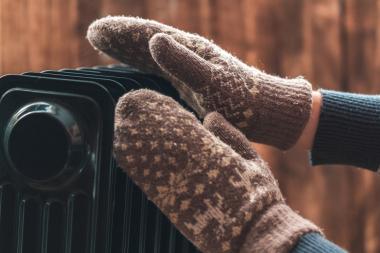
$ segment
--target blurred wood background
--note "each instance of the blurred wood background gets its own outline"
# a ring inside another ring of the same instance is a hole
[[[91,21],[99,17],[118,14],[133,15],[154,19],[188,31],[195,32],[210,38],[248,63],[254,65],[271,73],[290,77],[302,75],[312,82],[315,88],[321,87],[349,91],[372,93],[380,93],[380,1],[372,0],[171,0],[0,0],[0,74],[15,73],[32,70],[57,69],[66,67],[89,66],[110,62],[110,60],[98,55],[89,45],[85,38],[86,30]],[[380,252],[380,177],[376,174],[355,168],[339,166],[308,167],[308,154],[296,150],[292,150],[284,154],[275,149],[259,145],[260,153],[269,161],[287,199],[291,206],[323,228],[328,238],[352,252]]]

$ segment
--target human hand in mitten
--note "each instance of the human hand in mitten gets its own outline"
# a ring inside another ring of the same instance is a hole
[[[87,37],[92,45],[97,49],[122,62],[146,72],[158,74],[170,80],[179,92],[184,100],[203,118],[207,112],[218,111],[231,123],[245,134],[249,140],[275,146],[281,149],[288,149],[294,145],[299,138],[309,118],[311,108],[312,94],[311,86],[304,78],[287,79],[267,74],[242,62],[210,41],[200,36],[188,33],[154,21],[130,17],[107,17],[96,21],[89,27]]]
[[[125,94],[119,99],[115,114],[114,153],[118,164],[183,234],[203,252],[207,253],[224,252],[288,252],[303,234],[313,231],[320,232],[315,225],[299,216],[285,204],[277,183],[267,166],[250,146],[249,141],[219,114],[215,113],[208,115],[205,120],[205,127],[191,114],[170,98],[149,90],[139,90]]]

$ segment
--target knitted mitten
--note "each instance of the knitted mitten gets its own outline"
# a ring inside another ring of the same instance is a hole
[[[312,231],[319,231],[315,225],[297,215],[285,204],[277,184],[266,165],[249,146],[248,141],[225,121],[221,121],[219,117],[207,118],[206,125],[220,136],[220,140],[199,123],[195,117],[170,98],[148,90],[137,90],[121,97],[116,107],[115,124],[114,154],[119,165],[159,208],[181,232],[203,252],[207,253],[224,252],[287,252],[302,234]],[[219,124],[227,127],[229,133],[217,128]],[[243,140],[235,140],[227,135],[232,131],[232,135]],[[229,142],[239,153],[226,144],[222,140]]]
[[[286,79],[269,75],[253,67],[248,66],[210,41],[198,35],[187,33],[166,25],[154,21],[130,17],[107,17],[96,21],[88,28],[87,38],[94,47],[119,60],[141,70],[160,75],[170,80],[180,93],[183,99],[202,117],[208,112],[217,111],[223,115],[226,119],[241,130],[250,140],[275,146],[282,149],[287,149],[295,144],[308,120],[311,108],[311,86],[304,78]]]

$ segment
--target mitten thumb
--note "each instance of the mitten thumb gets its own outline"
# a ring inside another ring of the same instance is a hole
[[[207,114],[203,122],[204,127],[207,129],[238,153],[244,158],[248,160],[253,160],[259,157],[258,156],[255,150],[248,139],[238,130],[227,121],[222,115],[217,112],[212,112]]]
[[[197,54],[178,42],[169,35],[162,33],[158,33],[151,38],[149,42],[149,49],[152,56],[156,63],[166,72],[190,86],[195,92],[200,88],[205,87],[205,83],[209,84],[211,79],[212,71],[212,64],[208,62]]]

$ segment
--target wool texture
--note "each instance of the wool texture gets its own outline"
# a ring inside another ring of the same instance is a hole
[[[247,139],[236,140],[235,144],[241,147],[239,151],[235,151],[221,140],[228,134],[223,132],[220,139],[206,129],[195,117],[170,98],[149,90],[139,90],[128,93],[120,98],[117,104],[115,114],[114,154],[118,164],[185,236],[204,253],[226,252],[231,253],[240,252],[244,253],[257,252],[287,252],[292,244],[304,233],[312,231],[320,232],[316,226],[300,217],[285,205],[277,183],[267,166],[253,150],[248,151],[249,146],[245,146]],[[284,238],[273,244],[275,248],[270,247],[264,238],[273,238],[269,234],[276,236],[284,234]],[[214,115],[214,119],[225,125],[230,123]],[[210,117],[208,126],[217,126]],[[246,238],[251,240],[247,249]],[[244,159],[239,153],[245,154],[248,159]],[[291,235],[282,232],[292,230]],[[241,134],[232,133],[236,136],[245,137]],[[230,131],[239,131],[230,126]],[[284,220],[292,222],[282,222]]]
[[[312,165],[335,164],[344,164],[368,169],[372,171],[380,173],[380,108],[380,95],[368,95],[320,89],[323,101],[317,130],[315,136],[313,146],[311,152],[311,159]]]
[[[304,235],[298,240],[298,241],[297,245],[293,248],[292,253],[343,253],[347,253],[347,251],[341,248],[337,245],[323,237],[318,233],[309,233]]]
[[[239,131],[235,128],[227,121],[225,119],[222,115],[217,112],[212,112],[207,114],[203,122],[203,126],[238,153],[245,159],[252,160],[259,159],[257,152],[254,149],[251,142]]]
[[[316,230],[316,226],[298,215],[285,204],[275,204],[264,210],[260,216],[252,225],[240,251],[241,253],[262,252],[289,252],[294,247],[295,243],[308,234]],[[216,112],[207,114],[202,125],[221,140],[227,144],[245,159],[254,160],[263,167],[268,166],[258,155],[252,145],[244,135],[223,118],[223,116]],[[273,181],[276,181],[271,173],[268,173],[267,177],[272,177]],[[323,238],[320,231],[312,234],[317,234]],[[319,248],[315,244],[314,248]]]
[[[252,141],[272,145],[284,150],[288,149],[295,144],[303,130],[310,116],[312,92],[310,83],[301,77],[290,79],[282,78],[267,74],[253,67],[247,65],[212,42],[201,36],[185,32],[169,26],[150,20],[132,17],[117,16],[99,19],[91,24],[87,33],[87,38],[95,48],[120,61],[143,71],[159,75],[170,80],[181,96],[197,113],[202,118],[209,112],[217,111],[242,132]]]

